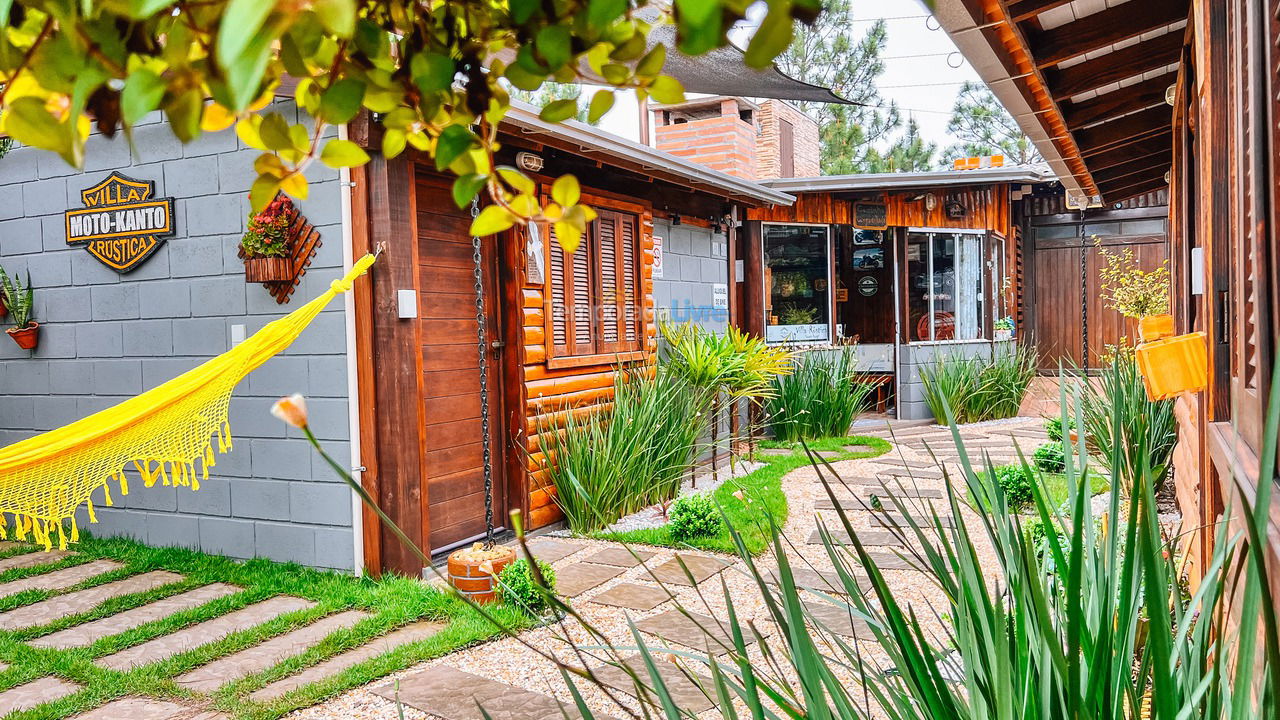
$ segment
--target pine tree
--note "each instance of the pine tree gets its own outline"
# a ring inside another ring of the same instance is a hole
[[[1018,125],[987,87],[978,83],[966,82],[961,88],[954,105],[948,131],[961,141],[945,150],[943,160],[948,162],[958,158],[991,155],[1003,155],[1007,164],[1026,165],[1042,162],[1042,158],[1032,142],[1022,132]]]
[[[876,149],[883,146],[902,123],[897,105],[883,101],[875,84],[876,79],[885,71],[881,57],[887,38],[887,24],[882,20],[877,21],[860,37],[852,30],[850,0],[825,0],[823,12],[813,25],[797,25],[793,44],[775,61],[782,71],[799,80],[830,88],[838,95],[857,104],[843,105],[810,102],[797,104],[818,123],[822,145],[822,173],[827,174],[844,174],[873,171],[884,155]]]
[[[920,134],[918,123],[913,119],[909,119],[904,134],[884,153],[868,159],[866,172],[915,172],[935,169],[937,162],[936,158],[937,148],[935,143],[925,141]]]

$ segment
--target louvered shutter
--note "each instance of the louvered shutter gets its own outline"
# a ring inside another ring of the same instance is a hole
[[[553,227],[548,224],[549,252],[549,305],[547,310],[549,314],[551,342],[554,355],[570,354],[569,329],[570,320],[568,309],[569,305],[567,291],[566,258],[557,241]]]
[[[639,236],[636,216],[627,215],[621,217],[620,229],[622,294],[623,316],[621,320],[623,324],[623,338],[628,349],[638,349],[640,312],[638,287],[639,273],[637,259],[639,255]]]
[[[595,224],[598,238],[598,257],[600,265],[600,292],[599,296],[600,350],[604,352],[618,352],[621,348],[619,344],[620,330],[621,265],[620,261],[621,255],[619,226],[621,217],[618,213],[601,211]]]

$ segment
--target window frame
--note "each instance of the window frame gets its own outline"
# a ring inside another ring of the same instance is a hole
[[[760,276],[762,299],[762,320],[763,335],[768,345],[810,345],[824,342],[829,345],[834,343],[835,313],[834,293],[835,269],[833,225],[825,223],[799,222],[761,222],[760,239],[762,269]],[[766,283],[771,274],[764,271],[768,269],[766,228],[771,226],[794,227],[817,227],[824,228],[826,233],[826,245],[825,249],[827,270],[826,274],[828,315],[826,324],[827,332],[825,341],[819,340],[772,340],[768,339],[769,317],[771,306],[769,302],[770,293]]]
[[[546,313],[543,321],[546,364],[549,369],[607,365],[640,360],[646,356],[645,271],[650,256],[645,250],[645,239],[649,233],[646,223],[648,208],[642,205],[583,192],[582,201],[594,207],[601,216],[616,215],[629,217],[634,224],[632,281],[634,290],[634,341],[629,342],[621,337],[615,342],[609,342],[613,349],[604,349],[602,313],[605,304],[602,295],[603,273],[600,252],[600,217],[592,221],[577,252],[587,251],[590,306],[591,338],[589,351],[568,350],[555,343],[554,325],[556,309],[553,288],[553,255],[559,248],[552,229],[543,223],[540,232],[546,239],[543,244],[544,281],[541,285]],[[626,315],[625,284],[619,284],[618,312]],[[623,278],[622,252],[615,254],[619,279]],[[565,308],[573,307],[568,303],[571,273],[566,275]],[[566,340],[571,329],[566,325]],[[571,342],[568,347],[574,347],[578,344]],[[616,237],[621,242],[621,232]]]
[[[972,343],[994,343],[991,330],[993,312],[992,291],[990,274],[993,255],[993,233],[989,230],[974,228],[914,227],[905,227],[902,233],[902,260],[899,275],[907,280],[906,248],[912,233],[929,234],[928,253],[928,276],[933,283],[933,242],[936,235],[970,235],[979,237],[982,241],[979,278],[983,281],[979,295],[980,306],[978,312],[979,338],[936,340],[936,327],[931,319],[929,339],[925,340],[913,339],[910,327],[910,316],[911,299],[906,290],[906,281],[903,282],[903,295],[901,299],[904,320],[901,341],[909,345],[938,345]],[[932,319],[934,309],[932,286],[929,293],[929,314]]]

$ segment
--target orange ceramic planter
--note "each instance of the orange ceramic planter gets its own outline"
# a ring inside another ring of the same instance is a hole
[[[1207,361],[1206,336],[1203,331],[1188,334],[1142,343],[1137,347],[1135,357],[1139,371],[1144,380],[1148,395],[1153,401],[1171,398],[1186,392],[1197,392],[1207,388]]]
[[[1152,342],[1174,335],[1174,318],[1170,313],[1143,317],[1139,321],[1139,337],[1142,342]]]

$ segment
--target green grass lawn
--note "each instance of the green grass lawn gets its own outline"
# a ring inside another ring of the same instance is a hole
[[[0,583],[101,558],[116,560],[125,567],[93,578],[70,590],[96,586],[142,572],[163,569],[184,575],[181,582],[141,594],[112,599],[88,612],[37,628],[0,632],[0,659],[11,666],[0,675],[0,691],[52,674],[86,686],[81,692],[34,709],[7,716],[7,720],[46,720],[69,717],[124,695],[146,695],[219,709],[237,718],[259,720],[271,719],[416,663],[495,637],[502,631],[458,598],[415,580],[391,576],[377,581],[257,559],[243,562],[189,550],[151,548],[128,540],[83,538],[73,549],[78,553],[57,564],[0,573]],[[359,609],[370,615],[349,629],[335,632],[317,646],[270,669],[224,687],[211,696],[194,695],[175,684],[173,678],[193,668],[343,609]],[[124,672],[101,669],[91,660],[283,593],[315,601],[314,608],[284,615],[264,624],[170,658]],[[58,650],[29,647],[24,641],[214,582],[231,583],[242,591],[81,648]],[[421,620],[434,620],[445,624],[441,632],[353,667],[316,685],[306,686],[273,702],[258,705],[243,699],[253,690],[406,624]],[[38,601],[57,593],[33,590],[0,599],[0,612]],[[517,610],[495,605],[488,611],[508,627],[526,627],[532,621]],[[3,557],[40,548],[34,547],[9,550]]]
[[[738,532],[750,552],[758,555],[771,545],[770,516],[779,527],[785,522],[788,512],[787,499],[781,488],[782,476],[811,462],[800,445],[765,441],[760,443],[761,448],[789,447],[794,451],[788,455],[757,455],[757,460],[764,463],[763,467],[741,478],[727,481],[714,491],[713,499],[722,508],[730,523]],[[612,533],[595,533],[593,537],[627,543],[672,547],[691,547],[711,551],[730,553],[736,552],[733,540],[725,527],[716,535],[680,542],[673,540],[667,526]],[[815,451],[833,451],[841,453],[828,461],[880,456],[890,450],[890,443],[879,438],[856,436],[839,438],[826,438],[809,442],[809,447]],[[844,445],[866,445],[877,449],[869,452],[852,453],[844,451]],[[743,500],[734,496],[742,490]]]

